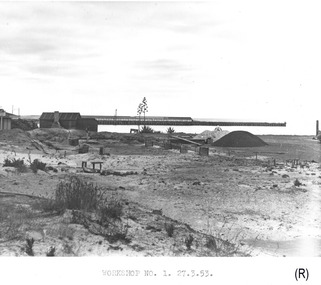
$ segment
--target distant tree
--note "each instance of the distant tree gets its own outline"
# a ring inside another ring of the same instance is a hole
[[[167,133],[169,134],[173,134],[175,132],[174,128],[170,127],[167,129]]]
[[[145,96],[142,101],[138,106],[137,113],[139,116],[139,120],[140,122],[140,118],[142,113],[144,114],[144,126],[146,126],[145,123],[145,116],[147,111],[148,113],[148,109],[147,100]],[[140,124],[138,127],[139,129]]]
[[[141,131],[141,133],[154,133],[154,130],[149,126],[144,126]]]
[[[144,97],[142,103],[141,102],[142,106],[142,111],[144,114],[144,127],[145,125],[145,116],[147,111],[148,113],[148,108],[147,101],[146,97]]]
[[[140,133],[140,123],[141,115],[143,111],[143,105],[141,102],[138,106],[137,110],[137,114],[139,117],[139,121],[138,130]]]

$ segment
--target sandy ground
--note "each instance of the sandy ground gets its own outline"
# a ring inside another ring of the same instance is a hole
[[[53,216],[41,214],[31,218],[37,220],[37,224],[25,225],[24,234],[17,239],[7,240],[0,237],[0,255],[25,255],[21,247],[26,237],[36,238],[35,251],[39,255],[44,255],[50,246],[55,246],[58,255],[83,255],[186,256],[216,256],[209,246],[204,246],[203,240],[209,235],[235,245],[242,254],[254,256],[321,256],[320,190],[321,178],[320,163],[300,160],[296,166],[291,160],[286,161],[283,156],[262,154],[247,156],[238,151],[215,148],[211,148],[209,156],[201,156],[196,152],[191,150],[183,155],[177,150],[165,150],[157,145],[150,147],[138,142],[124,142],[117,137],[112,139],[91,141],[89,153],[78,154],[78,147],[73,147],[59,140],[53,143],[59,144],[58,150],[37,141],[43,148],[26,145],[27,141],[4,143],[0,145],[0,163],[7,158],[22,158],[26,161],[38,159],[50,166],[54,167],[57,171],[19,173],[12,167],[0,167],[0,179],[1,205],[31,205],[36,198],[7,194],[16,193],[48,197],[53,197],[58,182],[73,174],[105,188],[107,196],[125,202],[126,222],[129,226],[128,235],[131,239],[130,243],[119,242],[115,244],[109,243],[101,236],[90,233],[81,225],[71,223],[67,212],[62,216]],[[127,176],[112,175],[104,176],[97,173],[84,173],[81,167],[82,161],[86,161],[90,169],[92,161],[101,161],[103,170],[135,173]],[[196,237],[191,250],[186,250],[184,239],[191,233]],[[169,238],[164,229],[166,222],[175,224],[174,237]],[[106,155],[99,155],[99,146],[105,146]],[[298,186],[293,185],[296,178],[302,184]]]

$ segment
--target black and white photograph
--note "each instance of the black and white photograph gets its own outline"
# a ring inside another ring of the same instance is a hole
[[[321,257],[321,16],[321,7],[317,1],[217,1],[128,1],[0,1],[0,262],[51,262],[57,260],[76,262],[98,257],[100,261],[124,260],[133,265],[123,272],[100,268],[101,278],[106,284],[109,276],[157,275],[151,271],[134,271],[135,259],[147,264],[154,259],[178,263],[191,260],[213,262],[224,260],[255,263],[257,259],[273,261]],[[160,268],[158,275],[189,278],[206,276],[215,285],[214,271],[204,265],[201,269],[187,268],[170,273],[166,268]],[[294,268],[289,279],[309,276],[309,267]]]

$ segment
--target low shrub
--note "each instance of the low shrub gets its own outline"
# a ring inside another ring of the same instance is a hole
[[[15,167],[19,173],[27,172],[27,168],[25,164],[23,159],[15,159],[15,158],[11,160],[11,159],[6,158],[4,161],[3,166]]]
[[[105,201],[102,196],[103,192],[100,187],[96,186],[92,183],[88,183],[82,180],[76,176],[71,176],[66,179],[58,183],[55,191],[55,195],[54,199],[46,199],[44,198],[38,201],[33,204],[33,208],[36,210],[41,210],[45,212],[55,213],[60,214],[64,213],[66,209],[75,210],[82,210],[86,211],[99,210],[101,205],[103,205]]]
[[[169,134],[173,134],[175,132],[174,128],[170,127],[167,129],[167,133]]]
[[[101,233],[109,243],[114,243],[119,241],[127,244],[131,242],[131,240],[128,236],[128,225],[125,224],[121,221],[110,221],[110,223],[103,228],[108,229]]]
[[[0,239],[4,241],[19,240],[25,237],[25,228],[32,228],[34,224],[34,220],[36,216],[34,212],[27,208],[20,205],[13,205],[4,199],[2,202],[0,198]]]
[[[100,207],[99,211],[100,219],[99,223],[102,225],[107,224],[112,220],[121,220],[121,218],[123,211],[123,207],[121,203],[117,201],[112,201]]]
[[[35,173],[37,173],[38,170],[46,171],[46,163],[44,163],[38,160],[39,159],[34,159],[32,163],[30,165],[31,170]]]
[[[93,234],[102,236],[111,243],[118,241],[128,243],[132,240],[127,236],[128,232],[128,224],[124,224],[121,219],[112,219],[108,217],[101,219],[93,220],[91,214],[84,211],[76,210],[72,210],[72,223],[79,224],[83,225],[89,232]],[[97,215],[99,215],[99,211],[97,211]]]
[[[55,202],[62,206],[64,209],[79,210],[86,210],[84,211],[96,210],[102,201],[103,200],[102,195],[103,193],[100,187],[96,186],[92,183],[85,182],[76,176],[72,176],[66,181],[61,181],[58,185],[55,194]]]
[[[48,213],[53,213],[62,214],[65,210],[65,204],[60,201],[58,202],[54,199],[43,199],[39,200],[34,203],[33,202],[32,208],[36,210],[40,210],[45,212]]]
[[[13,167],[17,167],[23,165],[24,163],[24,161],[20,159],[15,159],[15,158],[11,160],[12,159],[6,158],[4,161],[3,166]]]
[[[140,132],[143,133],[154,133],[154,131],[151,127],[147,126],[143,126],[143,127]]]
[[[123,224],[121,217],[123,214],[123,206],[121,202],[116,200],[116,199],[109,201],[103,197],[103,189],[96,185],[86,182],[75,176],[71,176],[60,182],[57,186],[55,194],[55,199],[43,199],[33,206],[48,212],[56,212],[59,214],[63,213],[67,209],[72,210],[72,223],[81,224],[85,226],[90,232],[104,236],[109,242],[115,242],[119,240],[127,243],[131,241],[127,236],[128,226]],[[68,235],[63,232],[62,237],[68,236],[71,240],[73,235]],[[92,213],[96,218],[92,221]]]

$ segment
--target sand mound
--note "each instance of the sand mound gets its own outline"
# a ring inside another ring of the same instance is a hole
[[[32,138],[39,139],[37,140],[44,141],[48,141],[63,142],[67,141],[68,137],[68,131],[64,129],[56,128],[50,128],[46,129],[36,129],[29,132]]]
[[[213,143],[213,146],[226,147],[256,147],[268,145],[263,140],[256,136],[248,132],[244,131],[235,131],[226,135],[220,139]]]
[[[35,139],[37,139],[41,141],[49,141],[63,143],[68,143],[68,138],[75,138],[86,137],[86,132],[81,130],[69,130],[61,128],[41,128],[30,131],[29,132],[30,136]]]
[[[26,132],[20,129],[13,129],[9,130],[1,130],[0,133],[0,141],[3,143],[11,144],[9,143],[17,144],[21,145],[30,143],[33,140],[29,137],[31,136]]]

